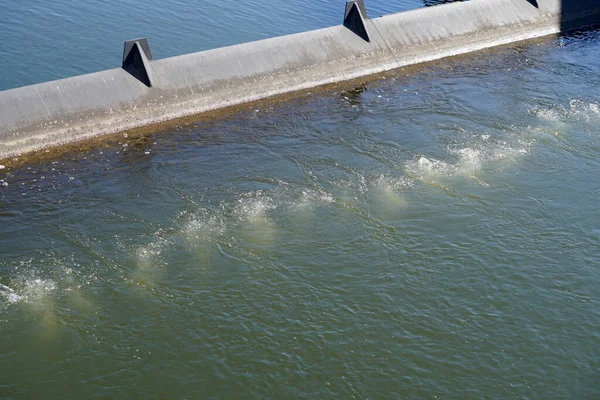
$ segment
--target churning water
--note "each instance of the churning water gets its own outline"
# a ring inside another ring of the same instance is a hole
[[[390,74],[375,82],[307,94],[283,104],[261,103],[240,114],[176,126],[152,135],[125,135],[103,145],[34,162],[7,163],[0,173],[0,397],[79,398],[540,398],[597,398],[600,392],[600,177],[600,32],[591,31],[481,53]]]

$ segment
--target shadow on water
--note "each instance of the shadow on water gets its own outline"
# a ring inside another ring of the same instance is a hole
[[[563,0],[561,3],[561,31],[566,32],[579,29],[583,27],[597,25],[600,21],[600,0]]]

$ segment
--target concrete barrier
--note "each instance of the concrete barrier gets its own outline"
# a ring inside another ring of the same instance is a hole
[[[0,92],[0,159],[100,135],[113,133],[290,92],[378,73],[410,65],[595,24],[600,20],[600,0],[470,0],[368,19],[362,1],[348,1],[343,25],[302,33],[153,61],[147,41],[140,39],[126,42],[122,68],[114,69]]]

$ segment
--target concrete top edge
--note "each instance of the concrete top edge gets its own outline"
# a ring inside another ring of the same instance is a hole
[[[228,51],[242,47],[261,45],[267,46],[271,43],[276,43],[282,40],[294,41],[303,38],[319,36],[324,36],[329,32],[333,33],[348,29],[341,25],[334,25],[336,26],[322,28],[314,30],[279,36],[227,46],[179,55],[160,59],[156,59],[152,61],[154,63],[159,62],[163,62],[180,58],[192,56],[209,55],[216,52]],[[122,69],[118,67],[112,69],[100,71],[38,83],[0,91],[0,97],[6,94],[14,95],[14,92],[41,85],[47,85],[54,86],[68,80],[84,80],[90,78],[101,78],[104,74],[107,77],[113,76],[115,72]]]
[[[440,17],[451,16],[480,9],[495,9],[504,11],[516,8],[526,10],[526,14],[555,13],[571,14],[575,18],[582,12],[589,12],[592,7],[600,11],[600,0],[580,0],[576,1],[560,0],[536,0],[537,6],[533,6],[530,0],[468,0],[409,10],[385,15],[368,19],[374,25],[416,21],[435,15]],[[200,57],[235,51],[241,48],[267,48],[278,44],[300,42],[319,37],[335,37],[348,30],[342,24],[314,30],[269,38],[174,56],[151,61],[154,63],[162,63],[190,57]],[[0,97],[14,96],[16,92],[30,89],[35,86],[43,90],[44,86],[59,86],[66,81],[75,83],[93,79],[110,79],[120,73],[121,67],[78,75],[0,91]],[[379,35],[374,35],[375,44],[381,45]]]
[[[8,90],[0,92],[0,158],[31,152],[53,146],[181,118],[282,94],[338,82],[500,45],[586,27],[600,22],[600,0],[470,0],[462,2],[392,14],[367,20],[351,9],[352,17],[346,24],[151,61],[146,54],[136,47],[137,55],[122,67]]]
[[[328,27],[286,35],[279,36],[227,46],[179,55],[161,59],[156,59],[152,61],[153,63],[160,62],[164,62],[168,60],[175,60],[182,57],[208,55],[220,52],[227,52],[245,46],[252,46],[267,47],[272,43],[274,44],[283,40],[291,42],[318,36],[324,37],[328,34],[335,34],[348,29],[341,25],[337,25]],[[471,0],[464,2],[458,2],[445,4],[405,11],[389,14],[375,18],[368,19],[374,23],[380,20],[386,20],[398,18],[409,19],[419,19],[423,16],[436,12],[464,7],[472,7],[474,3],[487,3],[513,1],[515,0]],[[92,78],[109,77],[114,76],[116,70],[122,69],[117,67],[112,69],[68,77],[0,91],[0,96],[8,94],[12,95],[16,92],[33,86],[44,85],[55,86],[66,80],[83,80]],[[548,1],[558,1],[556,0],[545,0]]]
[[[28,91],[34,88],[43,89],[45,87],[54,87],[59,86],[66,82],[77,83],[76,81],[84,82],[95,79],[109,79],[123,72],[121,68],[114,68],[112,69],[104,70],[60,79],[38,83],[0,91],[0,98],[5,97],[14,96],[15,93],[21,91]]]

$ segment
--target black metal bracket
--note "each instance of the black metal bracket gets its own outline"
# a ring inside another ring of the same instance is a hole
[[[537,0],[527,0],[528,2],[534,6],[534,7],[539,8],[539,6]]]
[[[366,9],[364,4],[364,0],[347,0],[346,5],[343,25],[363,39],[368,42],[370,42],[370,36],[366,24],[366,20],[368,19]]]
[[[125,40],[122,64],[122,68],[130,74],[148,87],[152,87],[153,85],[152,72],[151,71],[150,62],[153,58],[146,38],[140,38],[126,41]]]

